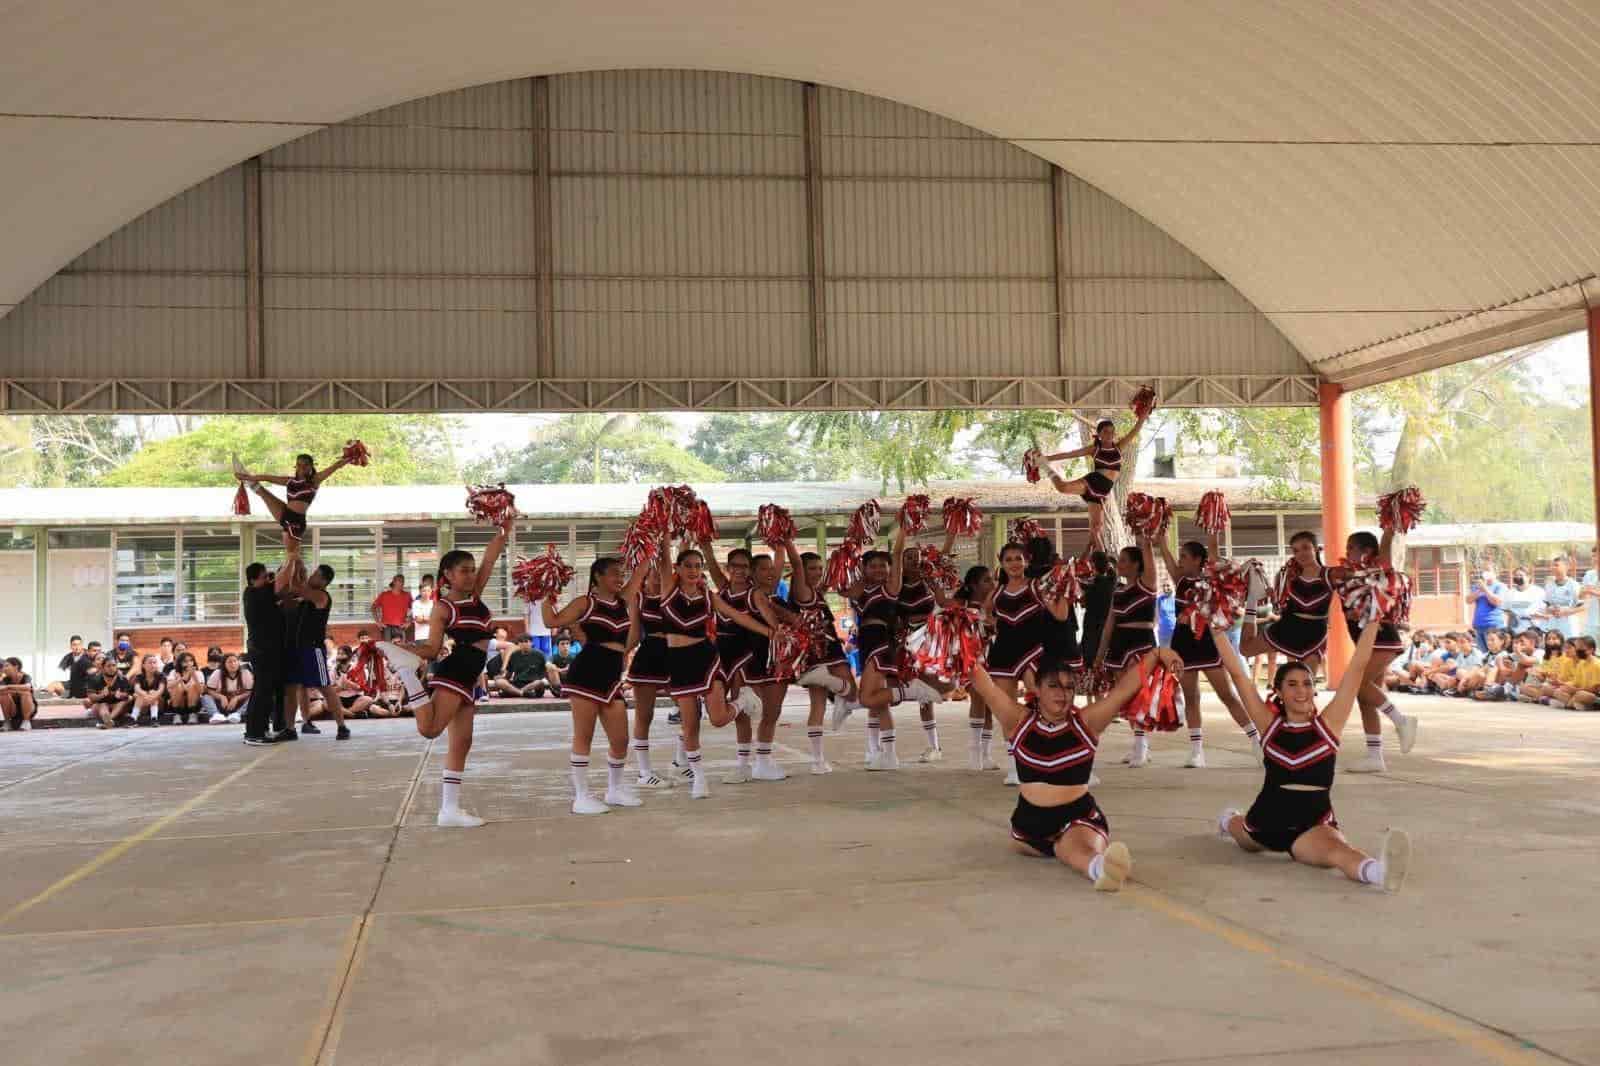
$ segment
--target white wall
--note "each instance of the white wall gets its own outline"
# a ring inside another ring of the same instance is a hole
[[[82,548],[78,549],[53,549],[48,553],[47,618],[43,668],[35,677],[54,677],[54,666],[64,652],[71,634],[80,634],[85,641],[98,640],[109,650],[114,636],[110,630],[111,552],[106,548]]]
[[[34,553],[30,551],[0,551],[0,652],[3,657],[15,655],[23,660],[29,673],[37,680],[40,676],[39,649],[35,637]]]

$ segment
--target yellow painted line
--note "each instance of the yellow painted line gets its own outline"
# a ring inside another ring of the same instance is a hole
[[[8,933],[0,934],[0,941],[30,938],[68,938],[75,937],[179,933],[192,930],[222,930],[241,927],[306,924],[346,918],[359,919],[360,915],[320,914],[257,919],[218,920],[138,926]]]
[[[138,845],[150,839],[181,817],[210,799],[225,788],[243,777],[277,752],[269,750],[143,829],[123,839],[36,895],[15,905],[0,915],[0,927],[5,925],[116,860]]]
[[[343,942],[339,956],[339,964],[331,976],[317,1022],[310,1035],[300,1060],[301,1066],[313,1066],[319,1060],[331,1026],[358,946],[361,941],[365,922],[362,918],[355,918],[352,922]]]
[[[1551,1061],[1549,1057],[1510,1038],[1419,1004],[1408,1002],[1406,996],[1289,956],[1268,940],[1184,906],[1151,889],[1130,883],[1121,895],[1139,905],[1215,937],[1236,948],[1261,957],[1298,976],[1368,1002],[1425,1031],[1444,1038],[1505,1066],[1530,1066]]]

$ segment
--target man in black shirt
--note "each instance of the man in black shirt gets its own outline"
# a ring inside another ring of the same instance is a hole
[[[1091,581],[1084,587],[1084,624],[1081,641],[1081,651],[1086,664],[1093,665],[1099,649],[1117,582],[1116,572],[1109,555],[1102,551],[1095,551],[1090,557],[1094,575]]]
[[[290,641],[287,662],[285,708],[290,721],[297,706],[304,720],[300,733],[319,733],[320,729],[311,721],[310,695],[312,691],[320,692],[327,707],[333,712],[337,726],[336,739],[345,741],[351,735],[344,721],[344,706],[339,697],[326,652],[328,618],[331,612],[331,597],[326,590],[336,574],[331,566],[323,563],[307,576],[295,581],[292,592],[299,602]]]
[[[52,696],[82,699],[86,695],[87,676],[93,668],[93,660],[100,647],[99,642],[91,642],[86,649],[80,635],[73,635],[70,639],[68,652],[58,663],[58,669],[67,672],[67,681],[53,681],[47,687]]]
[[[286,590],[298,559],[291,557],[276,575],[259,561],[246,568],[247,585],[243,592],[243,612],[247,630],[247,651],[254,679],[254,684],[246,713],[245,743],[255,745],[271,743],[286,736],[293,737],[292,730],[282,730],[285,659],[285,630],[279,600]],[[280,730],[268,737],[268,721],[278,724]]]
[[[104,729],[114,728],[119,720],[125,717],[130,711],[133,698],[133,685],[118,668],[115,659],[102,655],[96,663],[96,669],[88,676],[84,704],[99,720],[98,727]]]

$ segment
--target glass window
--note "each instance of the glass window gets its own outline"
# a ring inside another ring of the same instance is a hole
[[[256,527],[254,531],[255,543],[254,559],[274,572],[280,567],[286,556],[281,529],[274,525]],[[248,531],[243,535],[250,535]]]
[[[15,529],[0,527],[0,551],[31,551],[34,547],[34,541],[31,531],[23,529]]]
[[[110,532],[106,530],[52,529],[47,533],[47,544],[50,549],[104,549],[110,547]]]
[[[114,571],[113,623],[117,627],[156,623],[169,623],[177,620],[176,584],[177,570],[175,533],[169,532],[119,534],[116,540]]]
[[[321,527],[317,534],[316,565],[329,565],[335,570],[335,576],[328,590],[332,600],[332,618],[338,620],[371,620],[371,603],[379,592],[377,538],[377,527]]]
[[[179,609],[180,621],[199,623],[235,623],[240,620],[242,580],[238,536],[229,530],[195,529],[184,531],[182,539],[183,596]]]
[[[383,549],[378,578],[385,586],[397,574],[404,576],[407,590],[415,595],[424,574],[431,575],[436,574],[439,558],[437,527],[430,526],[386,526],[383,530]]]

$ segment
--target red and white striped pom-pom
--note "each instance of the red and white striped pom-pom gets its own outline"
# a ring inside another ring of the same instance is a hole
[[[1274,579],[1272,597],[1279,611],[1285,610],[1290,600],[1290,594],[1292,583],[1301,573],[1301,567],[1297,559],[1291,556],[1282,566]]]
[[[1050,537],[1040,522],[1032,518],[1012,519],[1007,526],[1007,541],[1026,545],[1033,539]]]
[[[1143,386],[1135,394],[1130,403],[1130,408],[1137,417],[1145,418],[1154,411],[1157,404],[1157,397],[1156,390],[1150,386]]]
[[[651,489],[647,495],[646,502],[639,515],[636,524],[673,537],[681,535],[683,529],[674,527],[674,500],[669,489],[659,486]]]
[[[574,568],[566,563],[557,552],[555,544],[550,543],[544,554],[533,558],[520,557],[510,573],[516,595],[531,603],[537,603],[559,593],[571,583],[575,575]]]
[[[1192,600],[1178,620],[1179,624],[1189,626],[1197,637],[1203,635],[1210,627],[1224,634],[1243,613],[1247,595],[1248,577],[1246,572],[1228,560],[1208,563],[1192,587]]]
[[[1116,673],[1103,665],[1089,667],[1075,675],[1075,689],[1078,693],[1092,700],[1102,697],[1115,685]]]
[[[1123,716],[1132,723],[1148,731],[1163,732],[1177,731],[1183,721],[1184,702],[1179,675],[1169,672],[1164,666],[1156,665],[1142,679],[1140,688],[1123,708]]]
[[[778,548],[785,544],[793,543],[798,535],[798,529],[789,511],[779,505],[768,503],[758,507],[757,532],[762,542],[773,548]]]
[[[904,529],[907,536],[915,536],[925,528],[927,517],[931,509],[931,500],[926,494],[914,494],[906,496],[899,513],[899,523]]]
[[[947,595],[960,586],[960,574],[955,562],[937,547],[932,545],[921,545],[918,550],[921,573],[924,579]]]
[[[976,609],[956,603],[951,603],[933,612],[916,641],[915,660],[917,670],[964,687],[970,678],[973,667],[981,658],[985,644],[981,613]]]
[[[370,455],[366,446],[359,439],[352,439],[347,441],[341,457],[350,465],[361,467],[369,466]]]
[[[249,498],[249,493],[242,481],[238,486],[232,502],[232,514],[238,516],[248,516],[251,512]]]
[[[1026,480],[1031,484],[1039,483],[1043,476],[1043,464],[1042,453],[1037,449],[1030,448],[1023,454],[1023,470]]]
[[[1196,520],[1196,524],[1206,532],[1220,536],[1230,524],[1231,515],[1223,493],[1217,490],[1210,490],[1203,495],[1199,504]]]
[[[834,591],[842,593],[861,577],[863,547],[859,542],[847,540],[842,543],[829,555],[826,566],[825,587]]]
[[[769,664],[778,680],[790,681],[804,673],[810,660],[814,657],[814,634],[802,624],[791,625],[781,624],[773,628],[769,644]]]
[[[846,534],[846,539],[862,544],[870,543],[875,540],[879,532],[881,519],[880,506],[876,499],[872,499],[858,507],[851,517]]]
[[[1052,601],[1063,600],[1071,606],[1083,601],[1084,582],[1093,578],[1092,564],[1086,557],[1079,559],[1060,559],[1041,580],[1041,589],[1045,598]]]
[[[942,505],[945,532],[960,536],[978,536],[982,531],[983,513],[972,497],[947,497]]]
[[[502,528],[516,515],[514,495],[501,483],[494,485],[467,486],[466,510],[481,524]]]
[[[619,551],[625,566],[630,572],[642,566],[648,566],[656,561],[660,548],[660,531],[649,526],[642,516],[630,523],[620,544]]]
[[[369,696],[376,696],[386,689],[385,660],[369,637],[359,642],[352,657],[351,666],[344,676],[363,693]]]
[[[1381,530],[1406,533],[1417,526],[1426,508],[1426,502],[1417,486],[1412,485],[1378,497],[1377,510]]]
[[[1164,533],[1171,519],[1171,508],[1164,497],[1157,497],[1142,493],[1130,493],[1127,498],[1124,515],[1125,524],[1137,533],[1151,540],[1158,540]]]
[[[1345,559],[1348,572],[1337,588],[1347,617],[1362,629],[1375,621],[1394,624],[1403,624],[1409,621],[1412,593],[1410,576],[1385,565],[1355,568]]]
[[[685,525],[686,533],[698,541],[711,542],[718,537],[718,528],[708,503],[697,498],[693,502]]]

